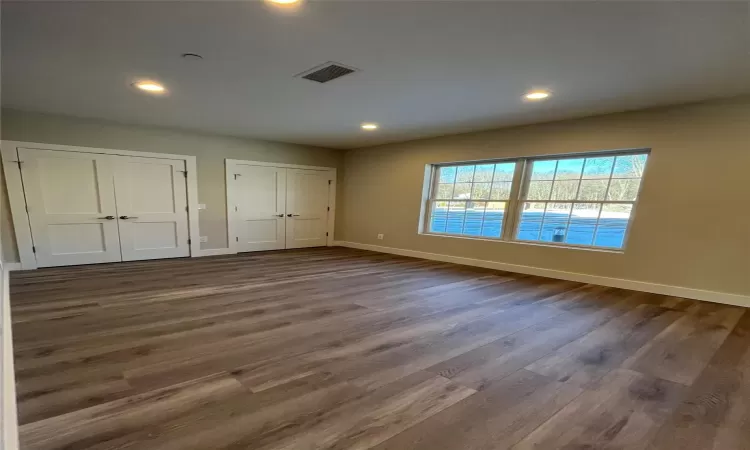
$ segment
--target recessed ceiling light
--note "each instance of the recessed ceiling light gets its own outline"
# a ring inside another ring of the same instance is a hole
[[[153,81],[140,81],[132,84],[137,88],[150,93],[155,94],[161,94],[166,91],[163,85]]]
[[[533,91],[526,94],[525,98],[529,100],[542,100],[548,98],[550,94],[546,91]]]
[[[265,0],[267,1],[274,4],[283,5],[288,5],[298,3],[302,0]]]
[[[360,125],[363,130],[373,131],[371,130],[376,130],[378,127],[378,125],[374,123],[364,123]]]

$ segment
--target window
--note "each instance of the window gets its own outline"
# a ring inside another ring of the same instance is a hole
[[[471,165],[441,166],[437,168],[437,178],[430,206],[430,232],[498,238],[502,236],[503,225],[517,162],[500,162],[494,163]]]
[[[427,232],[434,233],[566,245],[618,249],[623,248],[648,156],[648,151],[601,153],[553,158],[527,158],[508,161],[494,161],[475,164],[435,165],[428,204]]]

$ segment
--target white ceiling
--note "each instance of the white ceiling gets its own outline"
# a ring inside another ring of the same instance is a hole
[[[174,127],[335,148],[350,148],[424,137],[692,101],[750,92],[750,45],[747,2],[406,2],[362,1],[327,2],[310,0],[294,13],[256,2],[2,2],[2,100],[5,107],[118,121],[125,123]],[[363,71],[322,85],[292,76],[329,60],[358,68]],[[171,92],[167,97],[155,98],[133,91],[128,84],[141,77],[160,79]],[[531,104],[521,101],[522,93],[533,88],[549,88],[554,94],[548,101]],[[358,125],[368,120],[382,125],[377,132],[363,133]],[[188,62],[179,57],[187,51],[204,55],[202,62]]]

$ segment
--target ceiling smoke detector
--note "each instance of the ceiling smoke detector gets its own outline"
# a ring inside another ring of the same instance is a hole
[[[346,66],[342,64],[330,61],[328,62],[296,75],[297,78],[302,78],[320,83],[326,83],[349,74],[359,71],[358,69]]]

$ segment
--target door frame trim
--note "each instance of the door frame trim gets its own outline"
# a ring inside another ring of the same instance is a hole
[[[2,140],[0,144],[0,152],[2,156],[3,166],[16,240],[22,269],[34,269],[39,268],[33,251],[33,242],[22,182],[21,171],[17,161],[19,161],[18,148],[28,148],[96,154],[178,160],[184,161],[187,173],[186,181],[188,212],[188,221],[190,244],[190,257],[200,256],[200,236],[198,214],[198,200],[197,165],[195,156],[186,155],[88,147],[29,142]]]
[[[293,164],[274,163],[248,160],[225,159],[225,178],[226,210],[227,226],[228,254],[234,254],[238,253],[236,240],[231,239],[234,237],[232,221],[233,213],[233,198],[230,192],[230,185],[233,180],[233,174],[231,168],[238,165],[242,165],[297,169],[315,170],[329,173],[331,183],[328,196],[328,201],[329,207],[327,225],[327,237],[326,246],[334,246],[334,237],[336,205],[337,173],[337,169],[333,167],[303,165]]]

